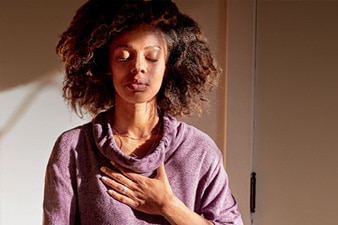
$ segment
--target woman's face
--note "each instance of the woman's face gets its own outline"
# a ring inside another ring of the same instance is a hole
[[[148,27],[140,26],[130,31],[122,34],[113,40],[110,46],[110,67],[112,74],[112,78],[115,89],[116,96],[115,102],[122,101],[134,104],[142,103],[155,102],[156,100],[156,96],[161,86],[166,69],[167,47],[163,34]]]

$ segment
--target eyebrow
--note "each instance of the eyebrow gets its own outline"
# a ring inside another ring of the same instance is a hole
[[[133,49],[133,47],[131,45],[127,44],[121,44],[115,47],[117,48],[114,49],[123,48],[128,48]],[[161,50],[163,49],[159,46],[157,45],[150,45],[148,46],[147,46],[143,49],[153,49],[153,48]]]

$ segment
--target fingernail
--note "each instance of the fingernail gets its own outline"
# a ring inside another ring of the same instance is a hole
[[[100,169],[102,172],[106,172],[106,168],[105,167],[101,167]]]

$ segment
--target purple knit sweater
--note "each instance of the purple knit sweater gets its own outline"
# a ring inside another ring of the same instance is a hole
[[[115,200],[107,194],[107,188],[100,180],[101,176],[100,167],[105,166],[110,166],[110,161],[114,161],[121,165],[145,176],[154,176],[159,165],[164,161],[167,175],[174,194],[192,210],[216,224],[228,224],[243,225],[242,220],[238,211],[236,202],[232,195],[228,185],[228,179],[222,163],[222,156],[219,150],[211,138],[194,127],[178,121],[174,117],[163,116],[163,137],[154,151],[141,159],[131,157],[121,152],[114,141],[111,128],[112,120],[112,110],[100,114],[91,122],[66,132],[61,135],[56,142],[48,163],[46,172],[43,210],[44,208],[44,224],[71,225],[77,224],[86,225],[120,225],[169,224],[163,217],[159,216],[146,214],[135,210]]]

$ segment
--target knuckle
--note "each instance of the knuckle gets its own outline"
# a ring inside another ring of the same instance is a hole
[[[114,179],[117,181],[121,181],[123,178],[124,177],[120,174],[114,174]]]

